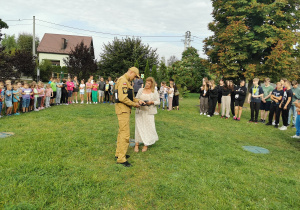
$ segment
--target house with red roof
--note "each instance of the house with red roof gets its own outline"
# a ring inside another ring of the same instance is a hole
[[[62,66],[66,66],[63,60],[69,57],[70,54],[72,49],[74,50],[76,46],[82,42],[83,40],[84,45],[88,47],[94,58],[94,54],[93,41],[92,37],[84,36],[65,35],[61,34],[55,34],[45,33],[37,49],[39,63],[41,63],[45,60],[47,60],[51,61],[53,65]]]

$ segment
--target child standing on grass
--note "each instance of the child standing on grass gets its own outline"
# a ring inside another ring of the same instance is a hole
[[[164,87],[162,82],[161,81],[161,86],[159,92],[160,101],[159,108],[160,110],[161,102],[163,101],[164,95],[163,96],[164,91]]]
[[[46,100],[45,107],[48,108],[50,107],[50,102],[52,97],[53,99],[53,90],[51,85],[47,84],[46,86],[45,97],[46,95]]]
[[[68,82],[66,83],[68,92],[68,104],[72,104],[72,96],[73,92],[74,84],[71,80],[71,78],[68,78]]]
[[[272,125],[272,120],[275,113],[275,127],[276,128],[278,128],[279,120],[279,118],[280,116],[276,114],[278,111],[279,113],[279,105],[281,102],[284,92],[282,88],[282,84],[279,82],[277,82],[276,87],[272,92],[271,97],[270,95],[271,101],[271,103],[269,115],[269,122],[265,125]]]
[[[209,109],[207,117],[212,117],[214,114],[215,108],[217,103],[218,97],[218,88],[215,86],[214,81],[215,80],[210,80],[208,84],[209,84]]]
[[[22,103],[23,113],[28,112],[28,110],[30,102],[30,96],[33,94],[31,88],[28,87],[30,86],[26,83],[25,85],[24,83],[24,89],[22,91],[22,96],[23,100]]]
[[[297,114],[295,126],[296,128],[296,133],[293,137],[292,135],[291,138],[295,138],[300,139],[300,103],[298,99],[293,102],[293,103],[296,108]]]
[[[92,88],[91,77],[86,84],[86,88],[87,98],[87,104],[90,103],[91,105],[91,96]]]
[[[282,130],[287,130],[288,122],[288,116],[289,112],[292,102],[293,93],[291,89],[291,83],[288,81],[285,82],[286,91],[284,93],[283,98],[279,106],[279,113],[283,112],[282,113],[283,126],[278,129]],[[277,116],[277,113],[276,114]]]
[[[34,84],[33,82],[30,86],[30,87],[32,91],[32,95],[30,95],[30,98],[29,111],[33,111],[34,103]]]
[[[245,86],[245,81],[243,80],[241,80],[239,86],[235,87],[235,93],[234,97],[235,101],[235,117],[234,115],[233,120],[241,121],[240,120],[242,112],[243,105],[246,97],[247,89]]]
[[[37,84],[34,84],[33,92],[34,98],[34,111],[39,111],[37,105],[38,98],[39,94],[38,96],[38,91]]]
[[[6,87],[7,90],[5,92],[5,103],[7,108],[6,113],[7,116],[11,116],[12,110],[12,96],[13,94],[11,90],[12,88],[11,84],[7,84]]]
[[[63,79],[62,84],[62,89],[61,87],[62,94],[61,103],[67,105],[68,105],[67,100],[68,102],[68,93],[67,88],[66,81],[67,80]]]
[[[98,83],[97,85],[96,81],[95,79],[92,85],[92,100],[94,104],[97,104],[98,102],[98,97],[97,99],[98,93],[98,89],[97,91],[98,87]]]
[[[229,81],[227,79],[222,89],[222,103],[221,101],[222,107],[222,114],[221,118],[223,118],[228,119],[230,116],[230,112],[231,96],[232,90],[229,85]]]
[[[13,87],[13,114],[16,115],[20,115],[18,111],[19,103],[20,100],[19,97],[18,87],[17,84],[14,84]]]
[[[169,106],[168,111],[171,111],[173,108],[173,103],[172,105],[174,93],[174,82],[172,81],[170,81],[170,87],[168,91],[168,100],[169,104],[168,104]]]
[[[260,108],[261,114],[261,118],[260,122],[265,123],[265,121],[268,115],[269,110],[270,112],[271,101],[271,97],[270,99],[273,89],[273,88],[270,84],[270,80],[269,78],[265,78],[264,86],[262,87],[263,89],[264,94],[261,103]]]
[[[4,96],[5,92],[4,90],[4,86],[3,82],[0,82],[0,119],[2,116],[2,111],[4,103],[3,104],[4,100]]]
[[[105,96],[104,103],[109,103],[109,99],[110,85],[108,80],[106,80],[105,89]]]
[[[208,111],[208,100],[209,92],[208,81],[205,77],[203,80],[203,82],[200,92],[200,115],[206,115]]]
[[[80,91],[80,94],[81,104],[85,103],[84,102],[84,97],[85,87],[84,80],[81,80],[81,83],[79,87]]]
[[[250,93],[248,97],[248,103],[250,103],[251,114],[251,118],[249,121],[249,123],[254,122],[257,124],[258,120],[259,108],[260,108],[261,98],[262,98],[264,93],[262,87],[258,85],[259,80],[258,78],[254,78],[253,81],[253,86],[250,88],[249,93]]]

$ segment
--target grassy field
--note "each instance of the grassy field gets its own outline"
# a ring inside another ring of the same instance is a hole
[[[198,94],[190,94],[189,98],[180,101],[180,110],[169,112],[160,110],[156,117],[156,125],[160,140],[145,153],[134,153],[131,146],[128,151],[130,157],[129,162],[134,165],[131,169],[116,164],[114,157],[118,127],[114,106],[108,104],[57,106],[38,112],[34,112],[0,119],[0,132],[15,132],[14,136],[0,139],[0,208],[11,209],[236,209],[300,209],[300,142],[289,137],[295,134],[295,130],[289,127],[286,132],[261,124],[248,124],[250,112],[246,108],[240,122],[222,119],[216,116],[211,118],[199,115]],[[242,146],[248,145],[264,147],[269,150],[270,154],[256,154],[243,150]],[[131,117],[131,134],[134,139],[134,112]]]

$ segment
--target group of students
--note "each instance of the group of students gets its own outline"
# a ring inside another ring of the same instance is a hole
[[[241,118],[243,105],[246,99],[250,103],[251,117],[248,123],[266,123],[266,125],[273,125],[277,129],[279,125],[280,116],[282,116],[283,126],[278,129],[282,130],[286,130],[290,123],[293,115],[292,128],[297,127],[297,134],[292,138],[300,138],[300,122],[297,123],[300,118],[300,93],[297,81],[291,82],[284,78],[277,82],[274,89],[270,84],[270,78],[265,78],[263,86],[259,86],[259,78],[253,78],[253,85],[248,92],[245,86],[245,81],[241,80],[239,85],[234,85],[233,81],[229,80],[224,81],[220,79],[220,83],[217,87],[213,80],[208,81],[208,79],[204,78],[200,93],[200,115],[207,115],[208,118],[219,114],[221,110],[221,118],[230,119],[230,110],[234,120],[240,121]],[[261,111],[261,119],[258,121],[259,111]]]
[[[81,104],[84,104],[84,94],[87,93],[87,104],[95,103],[114,103],[113,91],[115,82],[111,81],[110,76],[105,82],[102,77],[98,83],[94,80],[92,75],[85,84],[84,79],[79,83],[76,76],[73,79],[69,78],[67,80],[63,79],[61,82],[55,78],[50,78],[49,82],[46,85],[42,82],[33,82],[29,84],[25,82],[17,82],[12,85],[11,80],[6,80],[5,83],[0,82],[0,118],[3,116],[2,111],[6,110],[4,114],[8,116],[21,114],[19,112],[39,111],[54,105],[68,105],[74,103],[78,103],[78,91],[80,94]]]

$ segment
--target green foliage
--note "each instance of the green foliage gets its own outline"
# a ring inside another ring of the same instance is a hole
[[[49,78],[52,77],[52,73],[54,73],[55,78],[57,74],[58,73],[62,73],[60,72],[67,73],[68,73],[67,67],[63,66],[64,67],[53,65],[52,64],[50,60],[43,60],[41,64],[37,67],[40,69],[40,80],[44,82],[49,81]],[[35,70],[35,74],[36,76],[36,72]]]
[[[17,49],[22,50],[20,51],[25,51],[32,52],[32,46],[33,36],[30,34],[23,33],[18,36],[17,43]],[[39,44],[39,39],[37,36],[35,41],[36,43],[35,45],[36,49],[35,49],[36,51]]]
[[[150,76],[150,72],[148,60],[147,61],[144,73],[145,77],[144,75],[144,83],[146,79]]]
[[[137,59],[134,65],[134,67],[135,67],[139,69],[139,64]]]
[[[0,81],[5,81],[3,80],[11,79],[11,80],[20,78],[20,72],[18,71],[14,71],[13,68],[13,60],[11,55],[6,52],[1,48],[0,49]]]
[[[180,61],[175,62],[171,67],[168,67],[169,71],[169,76],[174,79],[176,84],[180,84],[183,90],[184,91],[198,92],[200,89],[202,82],[203,77],[208,77],[207,71],[208,73],[208,71],[205,65],[205,60],[199,57],[199,55],[196,49],[192,47],[191,47],[182,53],[182,60]]]
[[[5,34],[4,38],[3,38],[1,43],[3,47],[5,52],[9,52],[13,54],[14,54],[17,48],[17,44],[16,40],[15,35],[7,35]]]
[[[5,29],[9,28],[7,24],[5,24],[7,23],[1,20],[3,19],[0,19],[0,30],[3,28],[7,28]]]
[[[293,55],[295,51],[292,46],[296,43],[296,35],[295,31],[299,28],[299,20],[300,16],[299,7],[299,1],[270,1],[266,0],[258,1],[253,1],[237,0],[239,1],[227,0],[222,1],[216,0],[212,0],[214,9],[212,14],[214,19],[209,25],[209,29],[215,33],[205,40],[204,50],[208,56],[211,63],[210,69],[211,73],[220,77],[235,79],[244,78],[251,80],[255,77],[263,78],[267,76],[275,80],[281,77],[287,76],[294,59]]]
[[[97,72],[97,65],[93,55],[90,51],[90,49],[82,42],[75,47],[75,49],[72,49],[68,58],[63,60],[65,63],[71,76],[77,76],[79,80],[83,79],[87,80],[89,77]]]
[[[158,81],[157,70],[157,66],[155,64],[152,68],[151,75],[151,77],[153,77],[157,83]]]
[[[158,84],[163,81],[167,81],[168,79],[168,70],[166,65],[165,64],[164,60],[162,58],[159,65],[159,78],[158,76],[159,81]]]
[[[17,50],[13,56],[12,55],[13,64],[14,68],[21,73],[22,73],[26,76],[28,76],[34,78],[35,74],[35,69],[36,65],[35,58],[30,51],[21,50]]]
[[[118,77],[126,72],[131,67],[137,65],[139,66],[140,73],[143,74],[146,67],[147,61],[150,68],[151,67],[158,64],[158,56],[156,52],[158,50],[152,48],[148,45],[143,44],[141,39],[137,38],[128,38],[122,39],[115,38],[113,41],[103,45],[103,51],[100,55],[99,67],[103,75],[103,76],[107,76]]]

